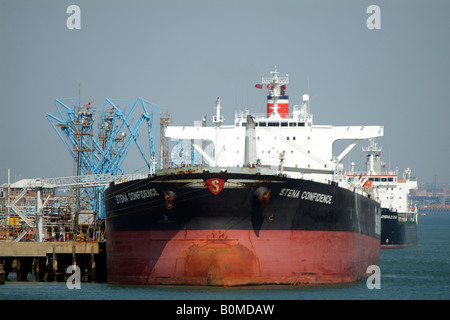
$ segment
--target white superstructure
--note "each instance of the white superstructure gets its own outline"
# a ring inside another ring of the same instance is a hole
[[[216,102],[216,114],[213,118],[214,126],[209,127],[191,126],[169,126],[166,131],[166,136],[175,139],[186,139],[190,141],[201,140],[210,140],[214,146],[214,152],[207,154],[197,143],[192,146],[200,153],[209,166],[228,167],[256,166],[271,167],[288,177],[308,179],[326,183],[332,181],[341,182],[344,176],[341,161],[360,140],[383,136],[384,127],[380,125],[372,126],[348,126],[314,125],[312,115],[310,111],[310,100],[307,94],[302,95],[303,104],[294,106],[291,113],[288,112],[288,97],[285,93],[286,87],[289,81],[288,77],[278,77],[278,72],[274,71],[271,78],[263,78],[262,83],[267,87],[269,94],[267,98],[267,114],[251,114],[247,111],[236,113],[233,125],[223,125],[223,118],[220,113],[220,98]],[[333,143],[339,140],[349,140],[349,146],[339,155],[333,155]],[[263,84],[258,84],[256,88],[262,88]]]
[[[406,220],[410,215],[409,219],[417,219],[417,208],[411,202],[409,198],[410,189],[417,189],[417,179],[411,176],[411,171],[408,167],[404,172],[401,179],[396,171],[386,171],[385,164],[381,159],[381,154],[382,148],[376,143],[374,139],[369,139],[369,145],[361,149],[367,153],[366,166],[366,172],[352,172],[348,175],[351,181],[358,181],[362,184],[368,185],[376,189],[379,196],[380,203],[382,208],[386,208],[394,212],[398,212],[399,220]]]

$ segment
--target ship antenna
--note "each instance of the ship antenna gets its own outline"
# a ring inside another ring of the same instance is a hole
[[[307,85],[308,97],[310,97],[310,86],[309,75],[307,78]],[[310,113],[310,102],[308,99],[308,116]]]

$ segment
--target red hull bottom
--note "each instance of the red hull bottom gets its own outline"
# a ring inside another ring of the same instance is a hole
[[[165,284],[235,286],[240,285],[283,284],[298,285],[321,284],[352,282],[367,277],[367,266],[372,265],[379,265],[380,240],[363,235],[350,232],[326,231],[293,231],[215,230],[183,230],[181,231],[148,231],[114,232],[108,234],[107,249],[107,270],[108,282],[126,284]]]

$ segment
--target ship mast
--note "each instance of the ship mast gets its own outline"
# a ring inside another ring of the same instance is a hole
[[[213,116],[212,122],[218,127],[224,122],[224,119],[220,112],[221,108],[220,103],[220,99],[219,96],[216,100],[216,114],[217,115]]]
[[[289,118],[289,105],[288,96],[285,94],[286,86],[289,82],[289,78],[287,73],[285,77],[278,77],[279,71],[278,73],[277,68],[275,65],[275,71],[270,72],[272,75],[272,77],[262,77],[262,84],[265,84],[269,90],[269,94],[267,98],[267,118]]]
[[[218,157],[222,150],[217,147],[219,145],[218,143],[218,139],[219,129],[224,120],[223,116],[221,114],[220,98],[218,97],[217,96],[216,103],[216,115],[214,116],[213,117],[212,121],[215,125],[215,131],[214,144],[215,148],[214,155],[214,159]],[[214,167],[215,166],[217,166],[217,162],[214,160]]]
[[[373,174],[377,174],[381,173],[381,162],[380,155],[382,148],[376,143],[374,138],[371,138],[367,140],[369,140],[369,144],[367,147],[363,147],[362,149],[363,151],[369,153],[367,154],[366,165],[366,169],[369,175]]]

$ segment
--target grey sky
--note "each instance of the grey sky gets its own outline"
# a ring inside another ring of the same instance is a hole
[[[433,183],[436,174],[438,183],[450,182],[450,17],[450,1],[442,0],[420,1],[347,1],[253,0],[209,1],[205,0],[179,1],[44,1],[0,0],[0,182],[6,181],[6,168],[11,168],[13,178],[53,177],[73,175],[73,163],[67,150],[44,115],[56,111],[53,99],[77,97],[80,84],[82,104],[94,99],[99,111],[105,98],[126,99],[132,103],[140,96],[169,111],[176,125],[189,125],[207,115],[209,121],[214,112],[215,100],[220,97],[227,124],[232,124],[235,110],[249,109],[255,112],[263,112],[265,108],[264,92],[253,87],[276,66],[281,74],[291,76],[288,91],[291,106],[301,102],[301,95],[309,89],[315,124],[349,125],[385,125],[385,136],[378,140],[383,148],[382,154],[392,169],[398,168],[401,173],[408,166],[421,183]],[[81,30],[70,30],[66,28],[67,6],[77,4],[81,10]],[[366,8],[373,3],[381,8],[381,30],[368,30]],[[359,144],[344,163],[365,161]],[[130,154],[126,167],[131,171],[141,167]]]

